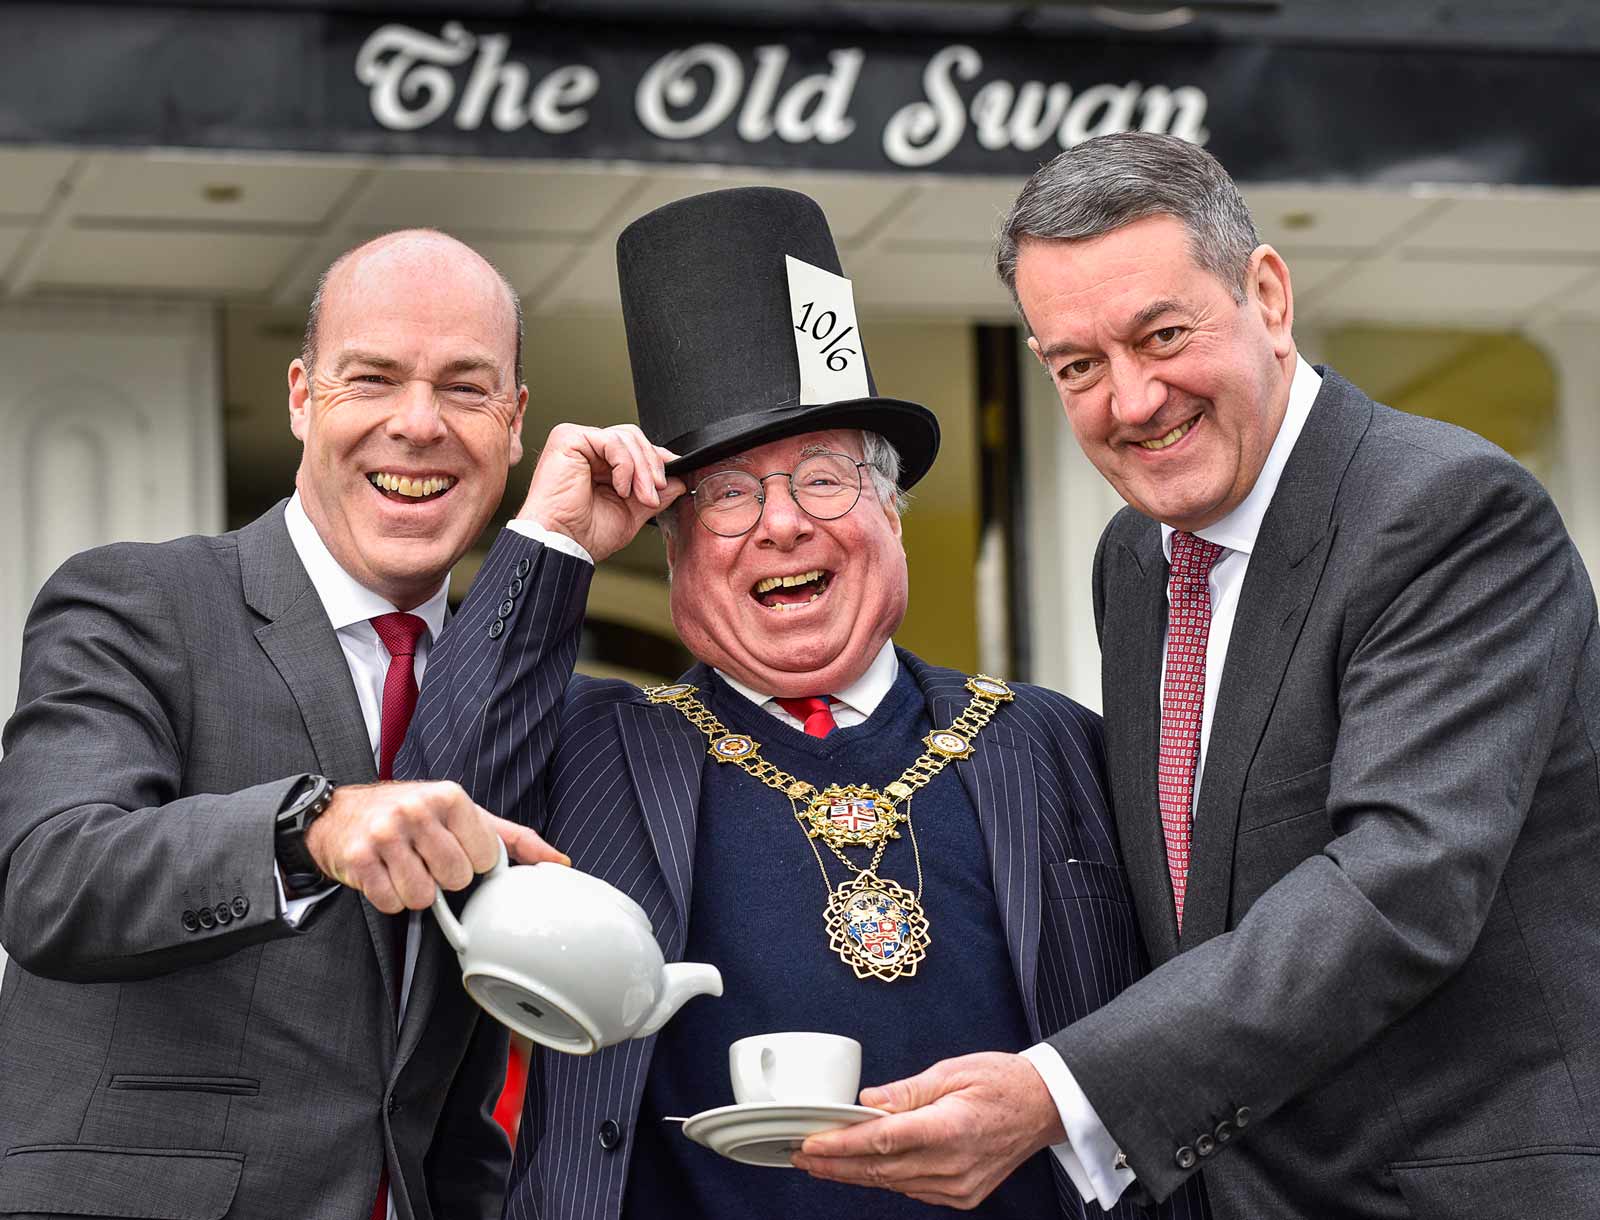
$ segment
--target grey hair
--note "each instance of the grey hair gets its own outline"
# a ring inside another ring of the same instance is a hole
[[[874,431],[862,430],[858,433],[861,438],[862,460],[867,463],[868,475],[875,494],[881,504],[893,507],[897,515],[904,515],[909,503],[909,494],[899,486],[902,465],[899,453],[886,438]],[[677,502],[671,507],[654,518],[664,538],[675,539],[677,535]]]
[[[321,316],[326,290],[333,276],[345,263],[380,237],[369,240],[347,250],[332,262],[319,276],[308,309],[300,359],[309,374],[314,368],[317,356]],[[525,334],[523,309],[519,295],[505,275],[485,257],[484,262],[494,272],[507,296],[515,322],[514,391],[524,383],[523,351]],[[430,227],[404,231],[450,237],[442,231]]]
[[[1070,241],[1091,239],[1152,216],[1169,215],[1184,223],[1196,263],[1217,277],[1240,304],[1245,301],[1249,261],[1261,241],[1248,210],[1231,178],[1216,159],[1200,147],[1178,137],[1144,132],[1126,132],[1097,137],[1060,153],[1030,176],[1008,213],[996,248],[996,271],[1022,314],[1016,287],[1019,247],[1028,240]]]

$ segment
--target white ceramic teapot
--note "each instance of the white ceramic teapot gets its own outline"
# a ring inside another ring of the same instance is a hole
[[[714,965],[665,962],[645,911],[624,893],[598,878],[556,863],[510,867],[502,844],[500,858],[468,900],[459,922],[439,892],[432,907],[445,936],[460,958],[465,989],[486,1012],[516,1032],[554,1050],[583,1055],[625,1040],[655,1034],[693,995],[722,995],[722,978]]]

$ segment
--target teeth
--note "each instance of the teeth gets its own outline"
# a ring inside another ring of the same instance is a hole
[[[795,575],[767,577],[757,583],[754,590],[758,595],[780,587],[792,587],[805,584],[820,579],[824,576],[825,572],[821,569]]]
[[[450,476],[443,476],[418,479],[386,473],[376,473],[368,476],[373,485],[384,490],[415,498],[422,498],[447,489],[453,486],[457,479]]]
[[[1163,449],[1182,439],[1192,427],[1195,421],[1191,419],[1173,429],[1162,437],[1151,440],[1136,442],[1141,447],[1151,451]]]

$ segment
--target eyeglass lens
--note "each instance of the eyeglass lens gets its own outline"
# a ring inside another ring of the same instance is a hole
[[[859,497],[861,486],[859,470],[854,459],[838,454],[816,454],[801,461],[789,475],[790,490],[800,508],[818,520],[834,520],[848,513]],[[709,474],[694,490],[694,502],[699,519],[711,532],[730,537],[745,533],[756,525],[763,511],[762,481],[752,474],[734,469]]]

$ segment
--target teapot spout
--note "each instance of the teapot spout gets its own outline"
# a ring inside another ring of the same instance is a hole
[[[657,1033],[688,999],[701,994],[720,996],[723,992],[722,978],[716,966],[698,963],[672,963],[663,968],[663,990],[661,996],[634,1037],[646,1037]]]

